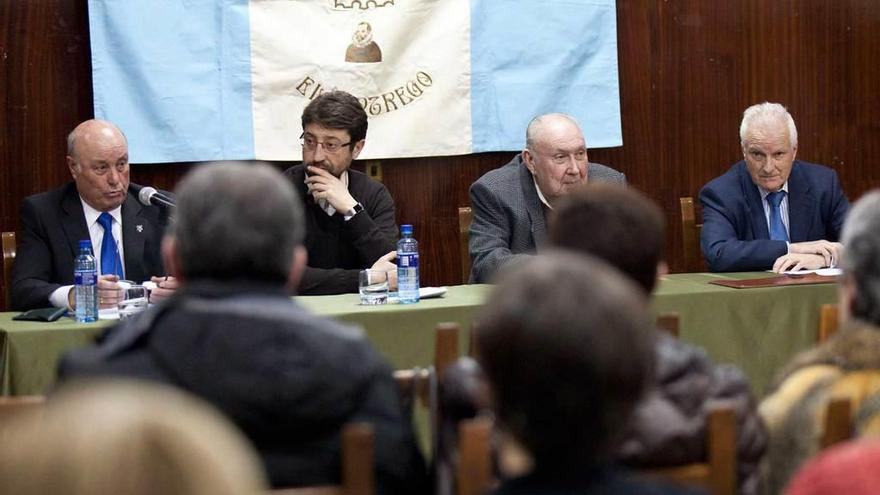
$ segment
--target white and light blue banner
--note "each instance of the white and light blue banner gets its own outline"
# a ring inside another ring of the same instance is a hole
[[[95,116],[116,122],[128,136],[132,163],[241,159],[300,160],[301,110],[322,91],[340,88],[357,96],[370,118],[367,142],[361,158],[432,156],[522,149],[526,124],[535,115],[555,111],[572,114],[581,122],[589,147],[613,147],[622,145],[619,97],[615,0],[89,0]]]

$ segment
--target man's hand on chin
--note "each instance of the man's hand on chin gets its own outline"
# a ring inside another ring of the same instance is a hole
[[[824,261],[824,265],[818,268],[835,266],[839,265],[843,248],[842,244],[825,240],[819,240],[815,241],[803,242],[789,244],[789,254],[812,254],[821,256]]]
[[[810,270],[819,269],[827,266],[823,257],[817,254],[810,254],[790,253],[777,258],[773,267],[773,272],[780,273],[791,270]]]
[[[313,166],[309,166],[308,171],[309,175],[306,182],[313,197],[317,199],[324,199],[335,208],[337,212],[344,214],[353,208],[358,203],[351,195],[343,182],[328,171],[318,167]]]

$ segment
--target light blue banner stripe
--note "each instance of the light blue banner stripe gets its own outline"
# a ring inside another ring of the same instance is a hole
[[[533,116],[549,112],[564,112],[572,115],[580,121],[587,139],[588,148],[622,146],[617,54],[616,11],[615,0],[507,0],[503,1],[473,0],[471,11],[472,99],[473,152],[522,149],[525,141],[525,128]]]
[[[130,160],[136,163],[254,158],[251,88],[248,0],[152,0],[148,2],[124,0],[89,0],[89,13],[92,55],[95,116],[116,122],[129,138]]]

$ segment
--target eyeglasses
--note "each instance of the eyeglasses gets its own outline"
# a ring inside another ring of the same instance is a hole
[[[321,145],[325,153],[333,154],[339,151],[342,147],[350,145],[352,141],[344,143],[340,143],[334,140],[328,141],[319,141],[312,135],[302,134],[300,138],[301,145],[306,149],[310,151],[314,151],[318,145]]]

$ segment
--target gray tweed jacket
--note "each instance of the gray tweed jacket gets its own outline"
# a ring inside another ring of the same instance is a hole
[[[509,163],[482,176],[470,187],[470,198],[473,211],[473,220],[469,233],[469,248],[472,264],[470,283],[488,283],[501,266],[525,255],[534,254],[544,243],[546,235],[546,224],[540,200],[531,174],[522,161],[521,154],[517,154]],[[619,183],[624,184],[626,179],[624,174],[601,164],[588,163],[588,178],[589,182]]]

